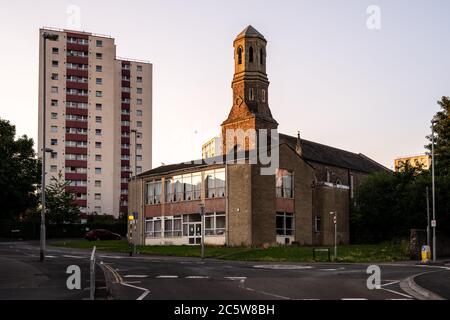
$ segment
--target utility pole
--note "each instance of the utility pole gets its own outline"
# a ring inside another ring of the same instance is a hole
[[[43,132],[42,137],[43,144],[42,148],[41,189],[41,213],[40,236],[40,262],[45,262],[46,237],[45,213],[46,209],[46,197],[45,193],[46,187],[46,153],[49,151],[46,147],[46,98],[47,66],[47,40],[56,41],[58,40],[58,35],[46,33],[42,33],[43,43],[43,89],[42,128]]]
[[[435,200],[435,161],[434,146],[435,142],[434,133],[434,126],[435,122],[433,119],[431,128],[432,130],[432,202],[433,218],[432,222],[433,234],[433,262],[436,262],[436,229],[437,221],[436,223]]]

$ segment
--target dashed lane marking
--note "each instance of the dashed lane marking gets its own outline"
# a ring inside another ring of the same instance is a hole
[[[295,270],[312,269],[312,266],[308,266],[290,265],[257,265],[253,267],[259,269],[266,269],[285,270]]]
[[[207,276],[187,276],[186,279],[209,279],[209,277]]]
[[[160,275],[155,278],[159,279],[176,279],[179,277],[176,275]]]
[[[85,259],[86,257],[75,256],[71,255],[64,255],[62,256],[68,258],[81,259]]]
[[[246,277],[224,277],[225,279],[234,281],[241,280],[245,280],[248,278]]]
[[[126,278],[146,278],[149,276],[147,275],[126,275],[122,277]]]
[[[369,299],[366,298],[343,298],[340,300],[349,301],[355,301],[353,300],[358,301],[364,301]]]

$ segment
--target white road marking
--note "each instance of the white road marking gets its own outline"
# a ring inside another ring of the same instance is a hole
[[[121,282],[123,283],[120,284],[122,285],[136,289],[144,291],[136,300],[143,300],[150,292],[151,291],[145,288],[139,287],[126,283]]]
[[[209,277],[207,276],[187,276],[186,279],[209,279]]]
[[[352,300],[360,301],[364,301],[369,299],[365,298],[342,298],[341,300],[354,301]]]
[[[336,271],[340,269],[338,269],[319,269],[322,271]]]
[[[409,295],[393,290],[384,288],[379,288],[382,290],[392,293],[405,297],[409,299],[413,299],[413,297]]]
[[[175,279],[179,277],[175,275],[174,275],[160,275],[155,278],[160,279]]]
[[[119,256],[114,256],[104,255],[99,256],[102,258],[120,259],[122,259],[125,257]]]
[[[58,258],[56,256],[48,255],[44,256],[47,258]]]
[[[126,278],[146,278],[149,276],[147,275],[126,275],[122,277]]]
[[[84,259],[85,257],[76,256],[68,255],[63,255],[63,257],[69,258],[80,259]]]
[[[397,280],[392,280],[392,281],[385,284],[381,285],[381,287],[388,286],[399,283],[401,281]]]
[[[255,292],[266,295],[286,300],[292,300],[291,298],[279,295],[266,292],[257,290],[256,290],[248,287],[244,288],[249,291]]]
[[[311,266],[307,266],[289,265],[257,265],[253,267],[255,268],[262,269],[266,269],[285,270],[295,270],[310,269],[313,267]]]
[[[234,281],[237,280],[245,280],[248,278],[246,277],[224,277],[225,279]]]

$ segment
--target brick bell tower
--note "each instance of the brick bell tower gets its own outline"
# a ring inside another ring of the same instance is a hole
[[[257,148],[259,144],[258,138],[254,139],[246,139],[243,145],[237,143],[237,139],[233,137],[233,141],[227,141],[227,130],[231,129],[235,130],[240,129],[244,130],[253,129],[258,133],[259,129],[267,129],[269,130],[278,128],[278,123],[272,116],[268,103],[268,94],[269,82],[266,71],[266,48],[267,42],[263,35],[251,26],[247,26],[237,37],[234,42],[235,74],[232,82],[233,98],[233,105],[226,121],[222,122],[223,153],[226,154],[236,148],[240,151],[245,150],[251,150]]]

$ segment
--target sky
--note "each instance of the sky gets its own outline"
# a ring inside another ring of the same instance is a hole
[[[269,103],[280,132],[293,135],[301,131],[302,138],[364,154],[392,169],[395,157],[423,153],[432,116],[439,110],[437,100],[450,94],[450,36],[449,1],[353,0],[339,1],[331,0],[285,1],[247,0],[140,0],[117,1],[54,0],[28,1],[16,0],[2,3],[0,14],[0,36],[2,43],[0,54],[0,118],[9,120],[16,126],[18,135],[25,134],[37,141],[38,97],[38,30],[42,26],[64,28],[73,26],[73,16],[67,10],[73,6],[80,9],[81,30],[109,35],[116,39],[118,57],[149,60],[154,65],[153,130],[153,166],[201,158],[201,144],[220,133],[220,125],[227,117],[232,105],[233,40],[248,24],[253,26],[268,39],[267,56],[267,71],[270,82]]]

